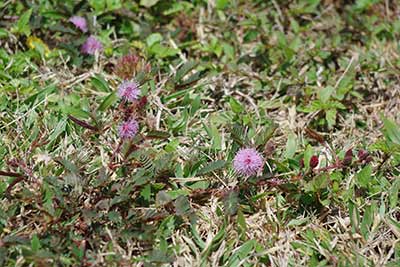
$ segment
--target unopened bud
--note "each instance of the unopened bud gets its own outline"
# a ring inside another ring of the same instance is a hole
[[[310,160],[310,167],[313,169],[317,167],[319,163],[319,159],[318,156],[314,155],[313,155]]]
[[[350,165],[352,162],[353,157],[353,153],[352,149],[348,149],[350,150],[346,151],[344,158],[342,162],[343,165],[346,166]]]
[[[369,155],[370,154],[366,151],[362,149],[358,151],[358,158],[361,162],[362,161],[366,160]]]

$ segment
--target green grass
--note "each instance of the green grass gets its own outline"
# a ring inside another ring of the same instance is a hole
[[[232,1],[220,0],[177,1],[147,0],[47,1],[0,1],[0,173],[0,266],[400,266],[400,211],[399,207],[400,167],[400,5],[395,1],[363,0]],[[244,177],[234,171],[232,161],[239,148],[255,147],[265,159],[263,171],[258,176]],[[140,85],[142,98],[134,103],[124,103],[117,95],[117,89],[125,76],[133,75]],[[121,140],[118,135],[118,125],[129,116],[136,117],[141,131],[131,140]],[[80,48],[90,34],[101,40],[104,50],[94,56],[81,54]],[[83,33],[67,20],[74,15],[86,16],[90,32]],[[121,65],[121,57],[128,54],[137,56],[135,63]]]

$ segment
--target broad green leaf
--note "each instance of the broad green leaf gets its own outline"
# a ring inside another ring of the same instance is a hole
[[[235,250],[228,263],[226,266],[240,266],[239,262],[249,256],[252,251],[254,250],[254,246],[255,240],[249,240],[246,242],[237,249]]]
[[[308,221],[309,223],[309,218],[305,217],[306,218],[293,219],[289,221],[286,225],[288,227],[295,227],[303,225],[307,223]]]
[[[232,215],[236,214],[238,207],[239,202],[238,193],[237,191],[230,191],[225,195],[223,200],[225,213],[228,215]]]
[[[224,160],[216,160],[208,164],[198,171],[198,175],[203,175],[217,170],[221,169],[226,165],[226,161]]]
[[[71,115],[77,118],[82,119],[88,119],[90,116],[91,115],[87,112],[79,108],[74,107],[65,105],[61,107],[63,108],[62,109],[63,113],[68,114],[66,115]]]
[[[110,93],[109,95],[105,97],[103,101],[98,108],[99,111],[104,111],[106,110],[116,102],[118,98],[115,93]]]
[[[216,0],[215,2],[216,8],[221,10],[226,8],[228,5],[230,1],[228,0]]]
[[[319,99],[320,99],[322,103],[326,103],[329,99],[334,91],[335,91],[334,87],[330,86],[327,86],[327,87],[320,89],[318,93],[319,93]]]
[[[305,190],[307,191],[318,192],[323,189],[324,189],[328,186],[329,182],[329,177],[326,173],[322,173],[314,177],[307,185],[306,183]]]
[[[272,137],[278,127],[278,124],[276,123],[272,123],[271,125],[258,134],[256,136],[256,145],[257,147],[263,145],[265,145]]]
[[[159,43],[152,44],[148,51],[152,54],[159,58],[163,58],[173,56],[175,56],[180,51],[177,49],[168,47],[163,45]]]
[[[397,177],[392,184],[391,188],[389,190],[389,195],[388,193],[390,207],[393,209],[394,208],[398,206],[398,200],[400,188],[400,178],[398,177]]]
[[[163,131],[156,130],[152,130],[148,132],[146,136],[148,138],[165,139],[169,138],[170,137],[170,133]],[[179,142],[178,143],[179,145]]]
[[[304,166],[307,171],[309,169],[311,157],[312,157],[314,153],[313,149],[311,145],[307,145],[306,149],[304,153],[303,162],[304,160]]]
[[[34,234],[31,240],[31,246],[32,250],[36,252],[37,251],[41,248],[40,240],[39,239],[37,235],[35,234]]]
[[[28,36],[30,35],[31,31],[29,24],[29,21],[32,14],[32,9],[29,9],[20,17],[17,23],[17,29],[16,27],[17,32],[25,35]]]
[[[159,33],[154,33],[150,34],[146,39],[146,42],[147,46],[151,47],[152,46],[157,43],[161,42],[163,40],[163,36]]]
[[[331,129],[336,123],[337,110],[335,109],[329,109],[325,111],[326,115],[326,117],[327,123],[329,128]]]
[[[374,4],[379,2],[379,0],[357,0],[355,4],[356,9],[360,11],[362,11],[368,8]]]
[[[370,183],[372,171],[372,166],[370,165],[368,165],[364,167],[360,172],[356,174],[356,178],[358,183],[361,187],[368,187],[369,182]]]
[[[53,142],[61,133],[65,131],[66,125],[66,119],[62,119],[64,120],[60,120],[54,130],[48,138],[50,142]]]
[[[0,29],[0,39],[3,38],[7,38],[8,37],[8,33],[5,29],[1,28]]]
[[[173,190],[167,191],[168,196],[172,199],[170,200],[174,200],[181,196],[188,196],[190,194],[188,190],[184,189],[176,189],[178,190]]]
[[[288,158],[292,158],[294,155],[296,151],[297,147],[296,135],[294,133],[290,133],[288,136],[288,139],[286,145],[285,157]]]
[[[198,63],[194,61],[189,61],[184,64],[178,69],[174,78],[174,82],[177,83],[187,74],[192,70],[198,65]]]
[[[109,87],[107,82],[105,81],[103,77],[99,75],[96,75],[91,78],[91,83],[96,90],[103,92],[109,92],[111,91]]]
[[[190,202],[189,201],[187,197],[187,196],[180,195],[174,202],[174,204],[176,211],[176,215],[180,216],[185,215],[187,215],[191,210]]]
[[[156,196],[156,206],[160,207],[163,206],[168,203],[172,201],[172,198],[168,195],[166,191],[162,190],[163,191],[158,192]]]
[[[383,132],[387,140],[397,144],[400,144],[400,127],[393,121],[382,116],[382,121],[383,119],[384,125]]]
[[[58,159],[57,162],[61,164],[65,169],[74,174],[78,175],[79,173],[79,169],[75,164],[70,161],[66,159]]]
[[[370,232],[370,228],[373,222],[375,214],[375,210],[377,210],[376,204],[374,203],[372,203],[372,204],[365,207],[361,223],[360,227],[360,231],[364,238],[367,240]]]
[[[140,195],[147,201],[150,201],[151,199],[151,185],[149,184],[147,184],[141,191]]]
[[[233,112],[237,113],[237,114],[242,112],[244,109],[243,105],[237,100],[235,98],[231,97],[229,100],[229,103]]]
[[[245,217],[241,209],[238,209],[237,215],[237,219],[238,231],[242,237],[245,237],[247,229],[247,225]]]
[[[140,0],[140,5],[145,6],[143,7],[149,8],[155,5],[160,1],[158,0]]]
[[[350,220],[352,228],[352,233],[356,233],[358,231],[359,227],[360,217],[359,210],[357,206],[354,202],[350,201],[349,200],[348,206],[349,204],[349,212]]]

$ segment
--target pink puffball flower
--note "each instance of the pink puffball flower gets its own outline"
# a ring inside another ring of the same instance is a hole
[[[138,123],[135,119],[131,119],[131,120],[123,122],[119,127],[119,130],[118,128],[120,138],[125,139],[130,139],[134,137],[138,132],[139,128],[139,124]]]
[[[243,148],[245,149],[240,149],[237,153],[233,161],[233,166],[236,171],[240,174],[244,176],[249,176],[256,175],[263,167],[263,159],[261,156],[255,149],[251,148]]]
[[[138,83],[133,80],[126,80],[122,83],[121,83],[118,89],[118,95],[122,98],[129,101],[133,101],[138,99],[140,94],[140,91]]]
[[[69,21],[70,22],[74,24],[76,28],[78,28],[84,33],[88,31],[87,23],[85,18],[83,17],[78,16],[74,16],[70,18]]]
[[[82,46],[81,48],[81,52],[85,54],[87,54],[94,55],[96,51],[100,51],[99,52],[103,50],[103,47],[100,41],[93,36],[90,36]]]

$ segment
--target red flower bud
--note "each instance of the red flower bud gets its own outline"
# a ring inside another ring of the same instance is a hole
[[[317,167],[319,163],[319,159],[318,156],[314,155],[313,155],[310,160],[310,167],[313,169]]]
[[[366,151],[361,149],[361,150],[358,151],[358,157],[360,161],[362,161],[366,160],[369,155],[370,154]]]
[[[138,109],[142,109],[147,103],[148,101],[146,96],[143,96],[139,101],[137,107]]]
[[[344,158],[342,162],[343,165],[346,166],[350,165],[352,162],[353,157],[353,153],[352,149],[348,149],[350,150],[346,151]]]

